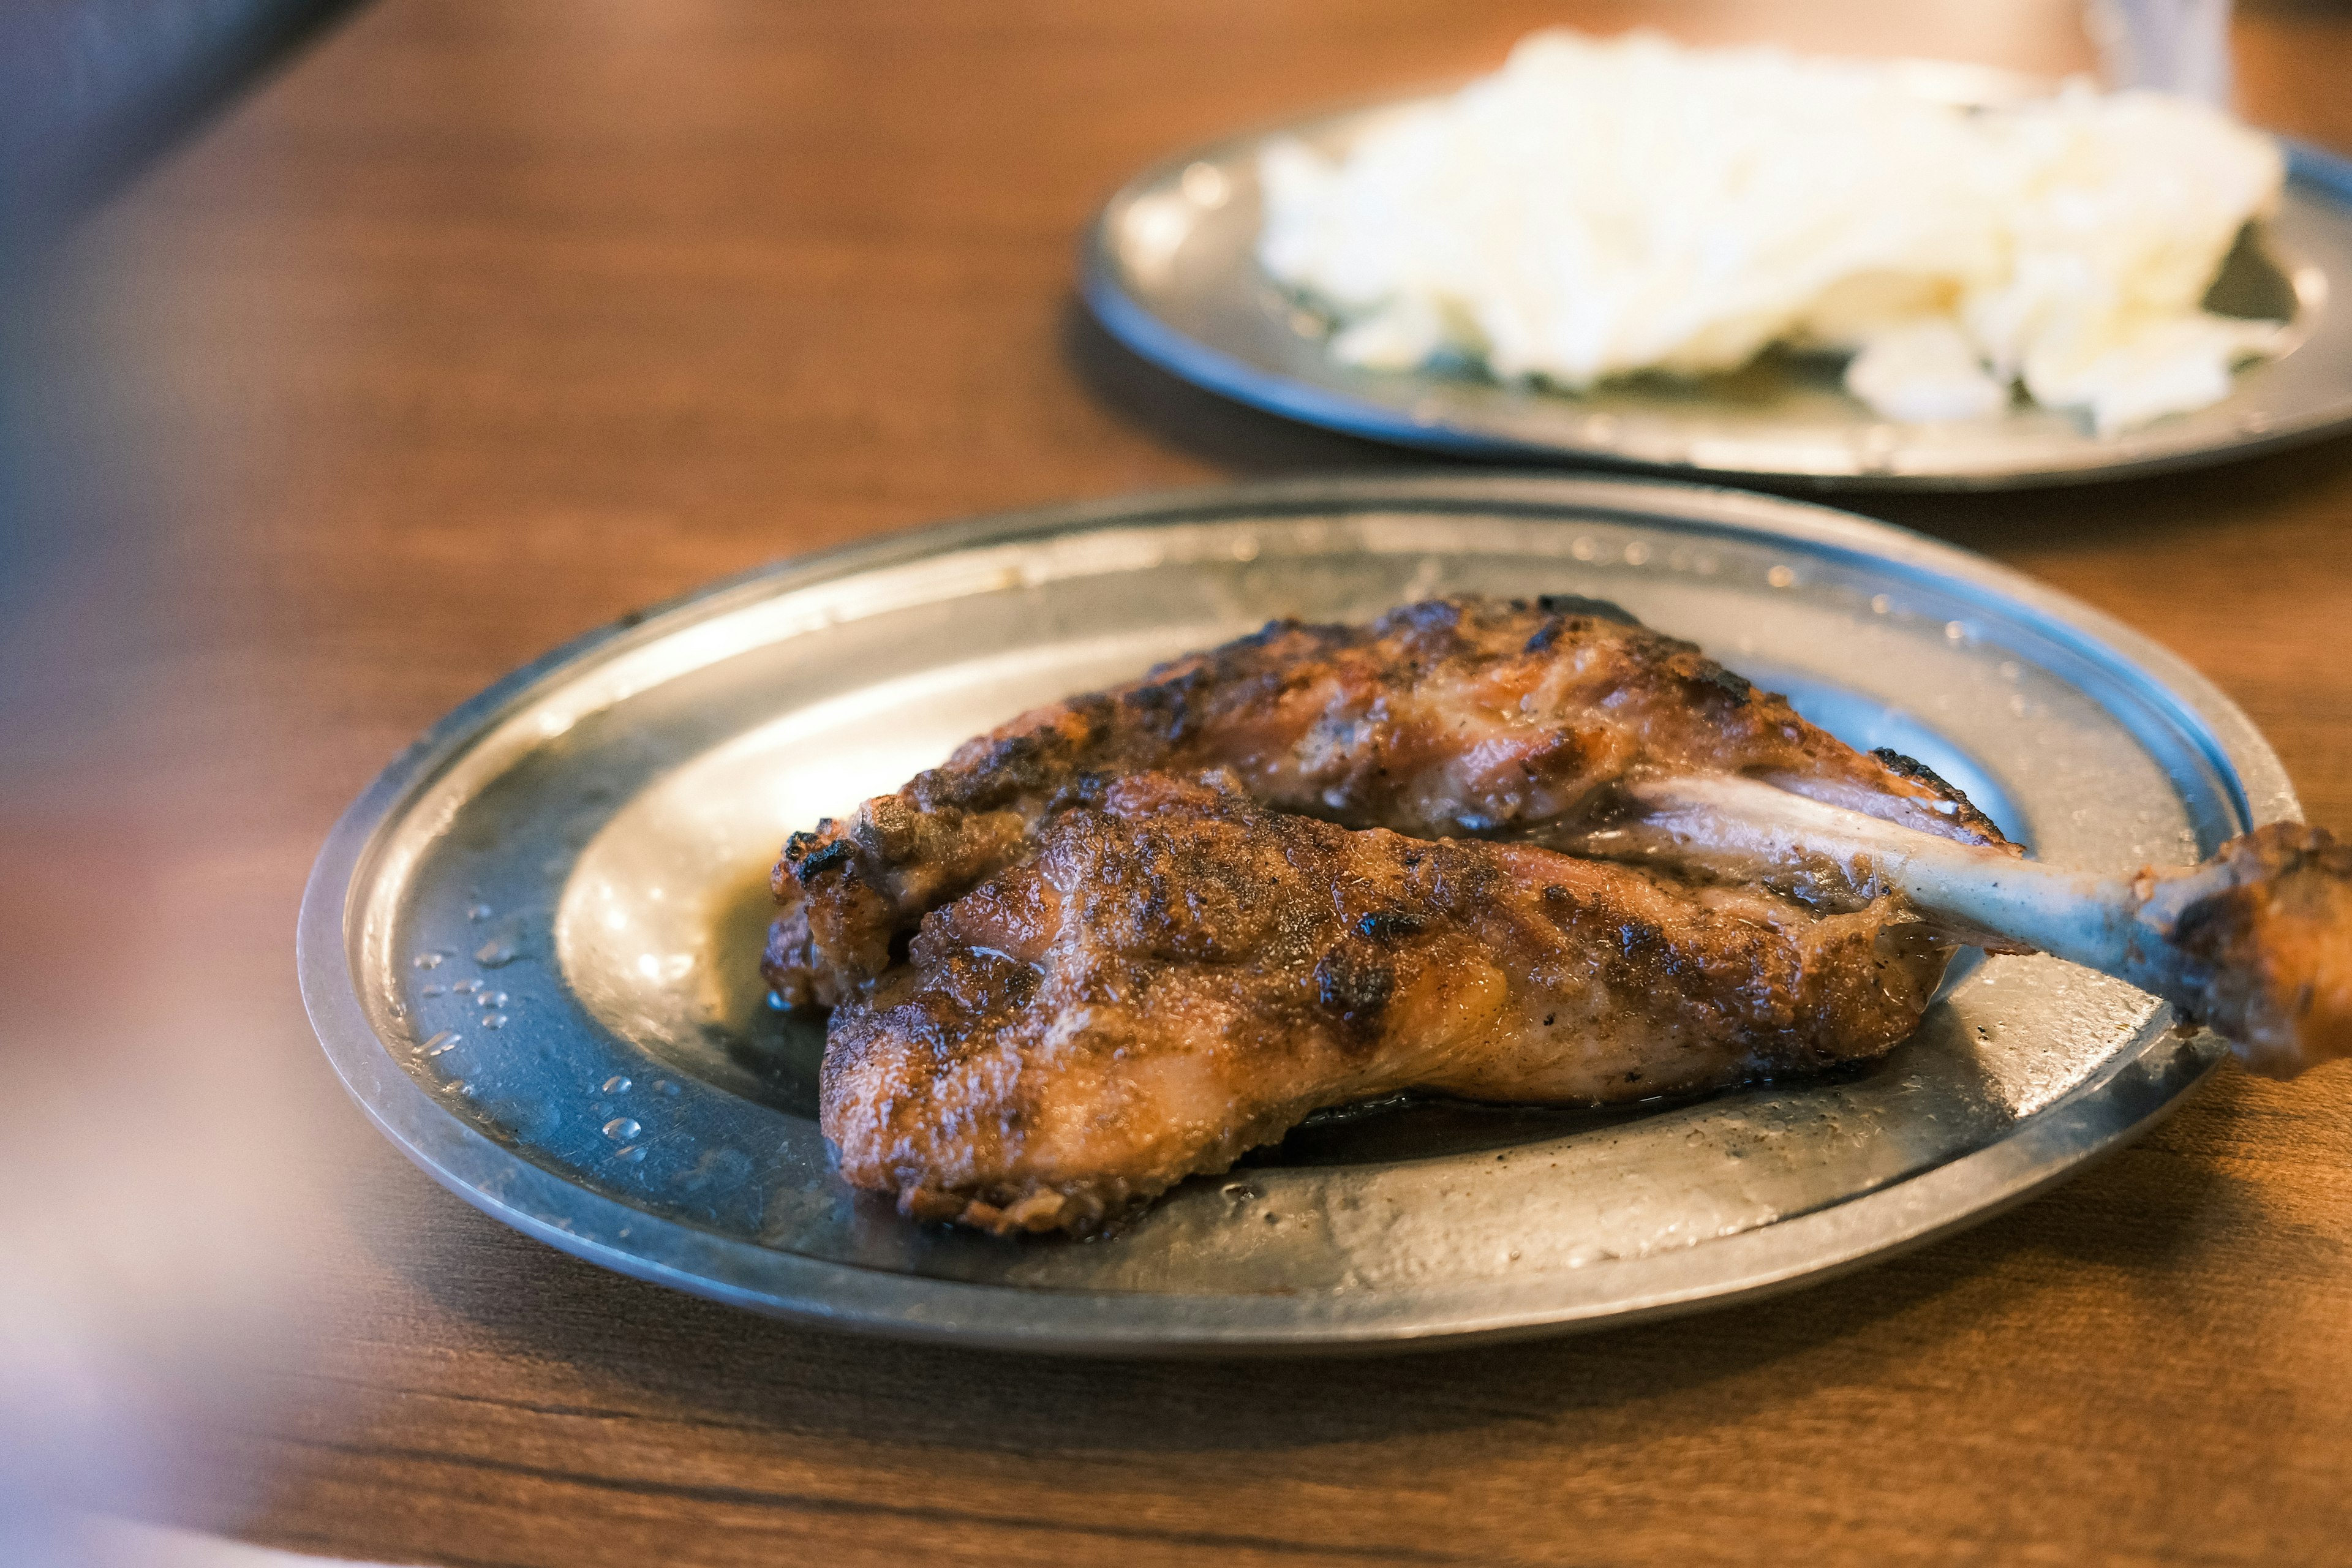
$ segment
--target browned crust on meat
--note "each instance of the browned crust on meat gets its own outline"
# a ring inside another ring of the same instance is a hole
[[[2235,883],[2186,909],[2173,924],[2173,942],[2204,967],[2206,978],[2188,1010],[2238,1044],[2242,1059],[2256,1069],[2284,1077],[2319,1061],[2352,1054],[2352,848],[2324,830],[2299,824],[2275,823],[2231,842],[2209,865],[2226,868]]]
[[[1255,800],[1354,827],[1380,826],[1423,837],[1541,836],[1604,805],[1613,785],[1639,769],[1680,769],[1764,774],[1964,842],[2003,843],[1999,831],[1945,781],[1906,757],[1861,754],[1802,720],[1781,695],[1758,689],[1687,643],[1646,629],[1613,604],[1563,595],[1516,601],[1462,596],[1405,605],[1364,626],[1274,621],[1254,635],[1161,664],[1136,683],[1043,707],[962,746],[943,764],[787,844],[773,878],[782,915],[766,965],[769,981],[787,1001],[838,1003],[882,971],[895,939],[936,908],[1028,853],[1034,824],[1108,776],[1149,768],[1232,767]]]
[[[2007,842],[2000,828],[1958,789],[1924,763],[1889,747],[1877,747],[1868,753],[1893,773],[1925,787],[1938,801],[1952,806],[1955,824],[1963,831],[1948,835],[1963,841],[2000,845]]]
[[[908,961],[835,1012],[822,1080],[822,1124],[849,1182],[895,1195],[903,1213],[1000,1231],[1089,1228],[1192,1173],[1220,1170],[1318,1107],[1414,1087],[1483,1099],[1596,1104],[1703,1089],[1881,1055],[1912,1030],[1950,953],[1890,899],[1855,914],[1828,915],[1754,889],[1682,888],[1638,870],[1489,840],[1424,841],[1263,809],[1227,774],[1198,782],[1139,773],[1050,816],[1037,832],[1035,854],[925,918]]]

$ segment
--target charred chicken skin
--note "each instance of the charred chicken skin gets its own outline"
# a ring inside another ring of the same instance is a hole
[[[1694,886],[1525,844],[1413,838],[1265,809],[1230,772],[1193,779],[1146,771],[1085,788],[1041,822],[1029,857],[925,917],[908,959],[834,1012],[822,1081],[822,1125],[852,1184],[896,1194],[903,1213],[1003,1231],[1089,1228],[1195,1173],[1218,1171],[1318,1108],[1413,1088],[1492,1100],[1602,1104],[1809,1070],[1882,1054],[1912,1031],[1952,951],[1893,896],[1837,914],[1749,886]]]
[[[1607,602],[1557,596],[1530,601],[1455,597],[1405,605],[1364,626],[1276,621],[1254,635],[1160,665],[1137,682],[1037,709],[962,746],[941,766],[788,841],[772,879],[780,906],[763,968],[784,1001],[833,1005],[853,995],[891,963],[894,943],[933,910],[1029,854],[1036,825],[1091,777],[1145,770],[1232,769],[1251,799],[1278,810],[1420,837],[1571,838],[1609,810],[1620,784],[1643,773],[1731,773],[1967,844],[2006,846],[1994,826],[1934,773],[1892,752],[1861,753],[1800,718],[1783,697],[1758,689],[1687,643],[1649,630]]]
[[[1880,1056],[1913,1030],[1956,941],[2055,955],[2130,982],[2230,1037],[2249,1066],[2284,1074],[2352,1050],[2352,855],[2320,830],[2273,823],[2200,865],[2119,876],[2031,862],[1953,788],[1907,758],[1854,752],[1698,652],[1594,601],[1447,599],[1404,607],[1363,628],[1290,623],[1160,667],[1137,683],[1038,710],[963,746],[943,765],[786,844],[765,973],[787,1002],[833,1005],[821,1089],[822,1125],[852,1184],[895,1194],[903,1212],[1003,1232],[1090,1228],[1191,1174],[1219,1170],[1318,1108],[1411,1088],[1486,1100],[1592,1104],[1694,1090]]]

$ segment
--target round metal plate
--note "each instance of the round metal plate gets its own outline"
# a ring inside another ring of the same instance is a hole
[[[1338,154],[1378,123],[1432,100],[1421,95],[1252,132],[1180,155],[1142,174],[1111,198],[1088,235],[1081,262],[1084,296],[1104,326],[1135,353],[1190,382],[1270,412],[1371,439],[1484,456],[1607,462],[1713,475],[1806,479],[1826,486],[1967,489],[2092,480],[2218,462],[2310,440],[2352,426],[2352,312],[2332,298],[2352,288],[2352,162],[2289,142],[2290,178],[2281,211],[2261,227],[2259,246],[2241,246],[2216,289],[2214,307],[2246,315],[2292,316],[2291,352],[2244,371],[2223,403],[2117,436],[2099,437],[2078,416],[2022,405],[1994,419],[1938,424],[1890,424],[1843,392],[1836,361],[1772,353],[1738,374],[1688,384],[1637,379],[1572,396],[1433,370],[1404,373],[1350,369],[1326,354],[1326,323],[1272,282],[1255,258],[1261,220],[1258,156],[1268,141],[1289,136]],[[2016,80],[1996,73],[1923,68],[1922,90],[1952,99],[2014,96]]]
[[[301,984],[319,1034],[352,1093],[392,1139],[447,1186],[507,1223],[607,1267],[757,1310],[887,1333],[1058,1352],[1150,1352],[1387,1345],[1586,1326],[1689,1309],[1815,1279],[1987,1215],[2133,1134],[2193,1084],[2220,1051],[2129,988],[2037,956],[1964,963],[1914,1039],[1867,1072],[1613,1114],[1430,1106],[1318,1120],[1225,1176],[1190,1182],[1109,1238],[1005,1240],[916,1225],[836,1181],[812,1117],[819,1027],[765,1007],[754,963],[768,912],[763,877],[784,833],[902,779],[1013,712],[1286,615],[1353,618],[1442,590],[1600,595],[1707,647],[1858,745],[1892,744],[1936,766],[2045,856],[2101,868],[2191,859],[2252,823],[2295,814],[2284,773],[2248,721],[2178,659],[2080,605],[1975,557],[1849,514],[1736,492],[1623,479],[1445,479],[1266,485],[1083,506],[949,527],[772,567],[588,637],[496,685],[422,737],[357,802],[321,853],[301,915]]]

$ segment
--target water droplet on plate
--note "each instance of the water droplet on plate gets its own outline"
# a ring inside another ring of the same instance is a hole
[[[429,971],[437,968],[449,954],[440,952],[428,951],[415,955],[412,960],[413,966],[420,970]]]
[[[627,1092],[633,1086],[633,1080],[625,1075],[615,1075],[604,1080],[601,1087],[603,1092],[609,1094],[616,1094]]]
[[[487,968],[499,968],[513,963],[519,955],[517,950],[509,943],[494,940],[485,943],[475,952],[474,959]]]
[[[604,1123],[602,1129],[604,1134],[616,1141],[625,1142],[636,1137],[642,1130],[640,1123],[634,1119],[626,1117],[616,1117]]]
[[[509,997],[506,993],[483,990],[478,998],[482,1007],[494,1009],[503,1007],[509,1004]]]
[[[665,1079],[656,1080],[654,1087],[656,1091],[665,1096],[675,1097],[680,1093],[679,1088],[673,1080]]]
[[[615,1158],[627,1163],[641,1163],[645,1156],[645,1149],[640,1145],[629,1145],[615,1152]]]
[[[436,997],[445,994],[446,988],[438,984],[426,984],[422,987],[420,994],[425,997]]]
[[[495,911],[490,906],[485,903],[477,902],[469,906],[466,911],[467,917],[469,921],[478,922],[489,919]]]
[[[462,1036],[455,1031],[444,1030],[434,1035],[420,1047],[420,1054],[427,1058],[436,1057],[443,1054],[462,1043]]]
[[[493,1030],[502,1029],[509,1021],[507,1015],[500,1013],[490,1013],[482,1016],[478,1021],[481,1027]]]

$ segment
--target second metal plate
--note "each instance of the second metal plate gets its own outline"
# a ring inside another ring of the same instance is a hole
[[[2224,402],[2117,436],[2098,437],[2077,416],[2021,405],[1992,418],[1931,424],[1889,423],[1844,393],[1834,361],[1769,353],[1740,373],[1693,382],[1635,378],[1573,396],[1439,371],[1381,372],[1344,366],[1325,352],[1325,324],[1281,291],[1255,258],[1261,220],[1258,159],[1269,141],[1289,136],[1336,155],[1381,121],[1429,101],[1423,96],[1304,120],[1193,150],[1142,174],[1108,202],[1087,240],[1081,264],[1084,295],[1102,324],[1137,353],[1185,379],[1265,411],[1372,439],[1473,454],[1622,463],[1714,475],[1811,480],[1823,485],[1964,489],[2092,480],[2222,461],[2313,439],[2352,426],[2352,314],[2336,296],[2352,287],[2352,163],[2309,147],[2288,144],[2290,176],[2281,209],[2231,260],[2211,302],[2236,314],[2292,317],[2290,353],[2242,371]],[[1915,62],[1923,93],[1962,100],[2015,96],[2018,81],[2001,73]]]
[[[812,1114],[822,1026],[768,1010],[754,963],[768,916],[763,877],[784,833],[898,782],[1017,710],[1285,616],[1352,619],[1444,590],[1598,595],[1693,638],[1857,745],[1891,744],[1937,767],[2044,856],[2104,869],[2188,859],[2294,806],[2276,762],[2244,719],[2179,661],[2091,611],[1979,559],[1843,513],[1732,492],[1628,480],[1444,479],[1265,486],[1063,510],[938,530],[775,568],[588,638],[498,685],[427,734],[357,803],[319,860],[300,928],[303,990],[326,1048],[362,1106],[427,1171],[498,1217],[605,1266],[755,1309],[888,1333],[1041,1350],[1153,1352],[1386,1345],[1591,1325],[1699,1306],[1822,1276],[1972,1221],[2053,1181],[2158,1116],[2216,1058],[2130,988],[2039,957],[1963,964],[1912,1041],[1864,1073],[1611,1115],[1438,1106],[1318,1121],[1229,1174],[1190,1182],[1108,1238],[1002,1240],[912,1223],[837,1181]]]

